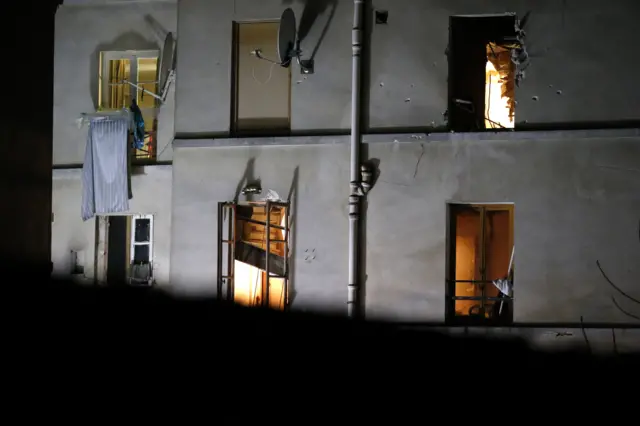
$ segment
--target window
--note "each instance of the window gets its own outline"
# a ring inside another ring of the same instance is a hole
[[[104,282],[108,285],[115,286],[126,284],[147,286],[153,284],[153,215],[110,215],[99,217],[97,223],[98,228],[97,249],[97,276],[98,282]]]
[[[152,280],[153,227],[153,216],[149,215],[135,215],[131,217],[130,250],[130,255],[129,259],[130,271],[129,279],[132,284],[141,284],[143,285],[150,284]]]
[[[259,306],[282,310],[288,306],[289,267],[289,203],[267,201],[246,203],[220,203],[218,213],[218,297],[246,306]]]
[[[450,21],[450,37],[448,53],[449,58],[449,91],[448,112],[449,128],[454,131],[478,131],[482,129],[492,129],[515,128],[515,95],[516,67],[512,59],[512,50],[520,48],[516,30],[517,21],[515,14],[481,16],[451,16]]]
[[[233,78],[232,132],[237,135],[260,135],[287,134],[290,129],[290,120],[291,78],[290,67],[284,67],[276,63],[277,59],[278,22],[251,22],[247,23],[234,23]],[[254,54],[257,50],[264,59],[260,59]]]
[[[514,206],[510,204],[448,204],[447,278],[446,291],[446,319],[448,323],[459,324],[494,324],[498,325],[509,324],[513,322],[514,238],[513,226],[514,220]]]
[[[152,93],[158,93],[158,61],[159,53],[155,51],[128,51],[124,52],[102,52],[100,58],[99,99],[100,110],[117,110],[130,107],[134,98],[142,113],[145,125],[144,132],[144,145],[139,148],[132,148],[133,158],[137,160],[155,160],[157,145],[157,114],[159,105],[157,99],[129,84],[124,82],[126,80]]]

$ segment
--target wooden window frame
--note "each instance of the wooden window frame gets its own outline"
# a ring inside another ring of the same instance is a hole
[[[155,59],[158,61],[157,66],[160,67],[160,51],[156,50],[129,50],[125,51],[100,51],[99,66],[98,111],[110,111],[119,110],[119,108],[110,108],[103,106],[108,104],[110,93],[109,88],[112,84],[109,77],[110,70],[109,65],[111,60],[129,60],[130,66],[130,82],[139,86],[138,75],[138,59]],[[155,122],[153,130],[148,132],[153,138],[153,153],[149,159],[147,156],[141,157],[136,156],[136,149],[131,148],[131,158],[134,163],[153,163],[157,161],[158,137],[158,101],[156,101],[156,106],[152,108],[140,108],[143,113],[152,110]],[[129,84],[130,99],[138,99],[138,90]],[[156,83],[159,88],[159,82]],[[131,131],[130,133],[130,142],[131,140]]]
[[[513,324],[514,301],[513,292],[510,297],[506,297],[502,300],[509,304],[509,313],[506,317],[490,318],[456,315],[455,307],[456,295],[456,286],[460,281],[456,281],[456,224],[455,219],[458,212],[468,209],[480,212],[480,232],[482,241],[480,245],[482,263],[480,285],[483,287],[492,283],[486,279],[486,270],[485,263],[486,255],[484,231],[487,211],[505,211],[509,212],[510,247],[514,247],[515,242],[514,221],[515,205],[511,203],[447,203],[447,228],[446,261],[445,308],[445,323],[450,325],[508,326]],[[484,294],[484,287],[482,296],[474,296],[473,300],[489,300]],[[514,277],[513,266],[508,277],[513,284]]]

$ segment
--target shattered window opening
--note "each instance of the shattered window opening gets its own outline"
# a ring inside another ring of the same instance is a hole
[[[514,128],[515,122],[515,65],[511,59],[511,49],[491,42],[486,45],[487,57],[485,76],[485,128],[489,129],[500,128]]]
[[[486,130],[515,129],[515,89],[524,76],[524,69],[530,64],[524,43],[524,34],[515,13],[506,13],[499,15],[455,15],[450,17],[449,36],[449,44],[447,50],[449,68],[447,121],[449,130],[456,132],[474,132]]]

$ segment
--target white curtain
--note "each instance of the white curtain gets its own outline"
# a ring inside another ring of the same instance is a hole
[[[82,182],[83,186],[82,209],[82,219],[86,221],[95,215],[126,212],[129,208],[127,143],[129,123],[128,117],[94,117],[90,119],[83,171]]]

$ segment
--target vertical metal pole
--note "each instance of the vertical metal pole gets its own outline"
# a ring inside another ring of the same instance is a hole
[[[363,26],[364,0],[354,0],[354,11],[352,35],[352,92],[350,169],[349,223],[349,276],[347,300],[347,313],[349,318],[354,318],[358,314],[359,294],[359,239],[358,226],[360,215],[360,145],[361,131],[360,127],[361,77],[362,27]]]
[[[481,308],[480,312],[483,317],[485,317],[485,303],[486,291],[485,287],[486,283],[486,252],[485,229],[486,211],[484,207],[480,207],[481,217],[481,245],[480,249],[481,253],[481,284],[480,282],[481,290]]]
[[[223,242],[224,238],[223,231],[223,203],[218,203],[218,208],[217,215],[218,213],[217,236],[218,240],[217,245],[217,294],[216,296],[218,300],[222,300],[223,283],[223,279],[224,271],[222,270]]]
[[[271,243],[270,235],[271,229],[270,225],[271,217],[271,205],[270,201],[266,201],[266,244],[265,271],[266,273],[265,286],[263,294],[263,305],[268,308],[269,306],[270,279],[270,258],[271,252],[270,241]]]
[[[285,208],[285,229],[284,246],[285,248],[284,253],[285,257],[284,262],[284,291],[283,308],[284,310],[288,309],[288,292],[290,272],[289,271],[289,261],[290,251],[289,238],[290,234],[289,229],[289,211],[290,213],[289,204]]]
[[[229,209],[229,246],[228,250],[229,256],[229,262],[228,273],[229,277],[227,280],[227,298],[229,302],[234,302],[235,278],[235,251],[237,236],[237,214],[236,205],[234,202]]]

